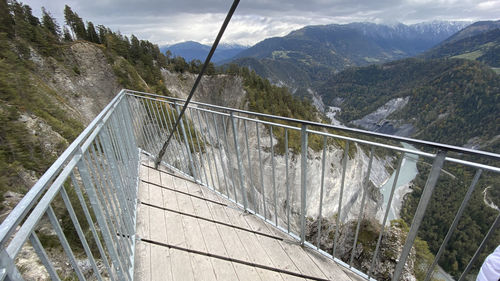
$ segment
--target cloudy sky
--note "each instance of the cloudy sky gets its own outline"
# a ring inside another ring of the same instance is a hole
[[[228,43],[237,43],[249,46],[269,37],[285,35],[291,31],[307,25],[338,23],[346,23],[358,21],[365,21],[379,23],[391,23],[400,22],[408,24],[437,20],[463,20],[470,21],[498,19],[500,14],[500,0],[327,0],[241,0],[232,20],[227,29],[222,41]],[[25,0],[21,2],[31,6],[37,16],[41,14],[40,9],[43,5],[62,25],[64,4],[67,4],[86,21],[90,20],[95,24],[102,24],[127,35],[134,34],[141,39],[146,39],[161,45],[191,40],[207,44],[212,43],[233,1],[231,0],[81,0]]]

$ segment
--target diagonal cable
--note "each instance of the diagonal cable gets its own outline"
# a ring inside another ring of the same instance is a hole
[[[228,24],[231,18],[239,3],[239,0],[234,0],[234,1],[230,9],[212,46],[210,51],[200,72],[181,111],[177,119],[169,136],[166,141],[163,145],[155,161],[155,168],[158,168],[160,162],[163,157],[171,139],[184,114],[185,111],[205,71],[209,64],[211,59]]]

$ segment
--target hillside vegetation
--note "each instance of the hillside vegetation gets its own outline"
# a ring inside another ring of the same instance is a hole
[[[392,99],[400,97],[410,97],[408,105],[399,111],[395,112],[387,118],[402,120],[413,125],[418,129],[416,136],[421,139],[463,146],[472,138],[477,137],[485,141],[491,139],[500,133],[500,106],[500,80],[498,75],[481,63],[461,59],[436,60],[406,59],[381,65],[374,65],[366,67],[349,69],[334,76],[318,90],[323,96],[325,104],[336,104],[340,98],[342,111],[339,117],[346,123],[361,118],[374,111]]]
[[[285,36],[265,39],[252,47],[239,53],[233,62],[242,66],[250,67],[258,74],[268,79],[273,83],[279,85],[285,85],[292,89],[295,95],[304,96],[309,96],[308,89],[326,81],[335,73],[349,67],[369,65],[375,63],[381,63],[416,55],[432,47],[468,24],[466,23],[443,23],[436,22],[406,26],[402,24],[391,26],[368,23],[352,23],[343,25],[333,24],[329,25],[309,26],[296,30]]]
[[[198,74],[203,64],[198,60],[187,62],[181,57],[172,57],[161,53],[157,45],[145,40],[140,40],[133,35],[129,38],[104,26],[86,22],[67,5],[64,10],[66,24],[62,28],[46,9],[41,20],[34,16],[30,7],[15,1],[0,0],[0,113],[0,171],[0,201],[6,191],[26,192],[65,148],[83,129],[86,124],[107,104],[120,88],[124,88],[166,95],[171,95],[164,83],[162,69],[177,73],[189,72]],[[212,75],[224,73],[243,77],[251,110],[277,114],[302,119],[316,119],[316,110],[309,104],[292,97],[286,89],[269,85],[268,81],[245,69],[231,70],[218,70],[211,63],[205,74]]]
[[[493,68],[498,72],[500,69],[500,21],[494,22],[478,22],[468,27],[422,55],[425,58],[460,58],[479,61]]]

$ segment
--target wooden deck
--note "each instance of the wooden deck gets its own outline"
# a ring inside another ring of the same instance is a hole
[[[159,171],[148,167],[154,166],[149,160],[143,160],[140,171],[139,201],[137,220],[137,234],[140,239],[136,244],[135,267],[134,280],[291,280],[352,280],[357,279],[330,260],[309,249],[302,248],[297,242],[255,216],[244,212],[238,207],[206,188],[172,174],[165,170]]]

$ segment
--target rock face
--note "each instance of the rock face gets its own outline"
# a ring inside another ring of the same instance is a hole
[[[117,81],[112,67],[103,51],[98,45],[87,42],[74,42],[70,47],[63,49],[62,60],[56,60],[51,57],[46,58],[38,55],[33,49],[31,53],[31,60],[36,64],[36,72],[39,76],[55,93],[59,98],[57,103],[65,109],[70,114],[76,115],[80,119],[84,125],[88,124],[106,105],[118,92],[121,88]]]
[[[406,106],[409,100],[409,97],[405,97],[403,98],[396,98],[389,101],[375,111],[365,116],[361,119],[352,121],[352,124],[359,126],[366,130],[375,131],[382,133],[395,135],[402,136],[409,136],[413,134],[415,130],[411,124],[407,124],[403,123],[398,120],[391,120],[385,119],[393,113],[401,109]]]
[[[341,185],[343,149],[331,143],[325,151],[325,172],[323,198],[321,214],[322,224],[320,243],[322,250],[332,253],[336,217],[340,216],[341,225],[336,256],[344,260],[349,261],[364,192],[366,197],[359,240],[355,249],[353,263],[355,267],[367,272],[370,267],[373,253],[377,240],[383,213],[383,198],[378,188],[391,176],[385,167],[390,165],[392,158],[374,157],[369,181],[364,185],[369,159],[369,152],[358,145],[348,159],[341,213],[338,214],[339,197]],[[274,223],[277,215],[278,226],[288,229],[288,207],[290,211],[290,231],[296,234],[300,234],[301,155],[289,151],[288,166],[288,178],[286,172],[286,154],[271,153],[271,143],[275,145],[279,142],[275,134],[271,137],[268,126],[235,118],[236,138],[241,159],[243,186],[250,207]],[[239,168],[231,119],[227,116],[223,118],[206,114],[199,123],[195,117],[194,126],[206,144],[204,154],[194,153],[195,159],[200,159],[203,164],[195,167],[196,172],[201,178],[224,193],[228,192],[231,197],[242,203],[243,194],[239,176]],[[315,151],[309,148],[307,155],[307,175],[306,179],[307,193],[306,211],[307,221],[307,240],[315,244],[318,238],[317,231],[321,193],[322,151]],[[230,107],[242,107],[245,95],[241,80],[228,81],[230,77],[222,76],[204,77],[194,100]],[[380,280],[389,280],[404,244],[405,234],[399,227],[389,227],[382,240],[381,249],[376,260],[372,276]],[[164,72],[168,90],[179,97],[185,97],[195,79],[195,75]],[[413,274],[414,250],[411,254],[403,275],[403,280],[416,280]],[[186,171],[191,169],[179,159],[176,165]],[[260,143],[257,137],[257,126],[259,131]],[[222,84],[229,88],[219,88]],[[216,142],[216,135],[221,139]]]
[[[346,223],[341,224],[338,231],[335,250],[335,256],[347,263],[350,263],[352,253],[354,248],[354,253],[352,262],[352,266],[365,272],[370,271],[373,256],[381,227],[379,223],[368,218],[361,221],[358,239],[355,247],[353,247],[354,243],[357,221],[353,220]],[[406,234],[397,224],[385,229],[377,256],[374,263],[370,276],[379,280],[391,280],[396,265],[401,251],[405,242]],[[318,243],[321,249],[331,254],[333,251],[333,247],[335,239],[336,223],[328,219],[323,218],[321,221],[321,232],[318,236],[318,225],[321,220],[309,220],[307,224],[307,236],[308,240],[313,241],[316,246]],[[415,251],[413,248],[411,251],[400,280],[411,281],[417,280],[413,274],[415,259]]]
[[[250,207],[259,209],[263,214],[264,198],[266,203],[266,217],[274,221],[277,212],[280,227],[288,227],[287,208],[290,207],[290,228],[297,234],[299,229],[300,197],[301,155],[289,151],[288,168],[288,184],[289,190],[287,199],[286,155],[271,154],[271,139],[268,127],[259,124],[260,146],[257,137],[257,128],[255,123],[235,118],[236,136],[242,161],[243,181]],[[201,157],[203,165],[198,173],[211,184],[219,187],[221,191],[226,191],[226,185],[232,197],[235,191],[240,203],[242,198],[233,129],[229,117],[216,117],[215,122],[212,116],[207,114],[209,122],[193,122],[196,129],[204,136],[207,147],[206,152]],[[384,201],[378,189],[390,176],[385,167],[392,159],[384,159],[374,156],[369,182],[363,190],[363,180],[366,176],[369,159],[368,152],[358,146],[348,160],[342,205],[341,220],[345,222],[358,218],[364,189],[366,192],[365,214],[380,220],[383,215],[381,203]],[[195,95],[194,100],[230,107],[242,107],[246,93],[243,89],[241,80],[223,75],[205,77]],[[341,184],[343,149],[335,145],[329,145],[326,150],[323,200],[321,213],[323,217],[332,217],[337,214]],[[307,217],[318,218],[321,193],[322,151],[314,151],[309,147],[306,184],[307,188]],[[190,74],[175,74],[165,71],[164,75],[169,91],[180,97],[185,97],[196,77]],[[216,142],[215,123],[217,122],[217,133],[222,142]],[[274,134],[272,140],[273,146],[279,142]],[[259,149],[263,175],[261,180]],[[276,200],[273,198],[276,188]],[[273,161],[275,169],[271,169]],[[276,202],[277,210],[274,208]]]

